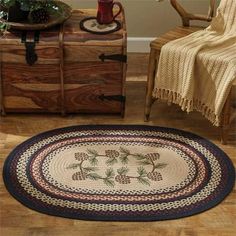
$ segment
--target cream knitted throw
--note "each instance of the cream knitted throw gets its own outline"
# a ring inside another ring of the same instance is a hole
[[[199,111],[216,126],[220,126],[220,116],[234,79],[236,79],[236,0],[222,0],[217,10],[217,14],[208,28],[194,33],[188,36],[168,43],[162,47],[155,83],[155,87],[153,93],[153,97],[163,99],[176,104],[180,105],[182,109],[189,112],[195,109]]]

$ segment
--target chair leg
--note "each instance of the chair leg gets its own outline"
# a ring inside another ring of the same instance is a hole
[[[145,104],[145,114],[144,120],[145,122],[149,121],[150,114],[152,105],[154,103],[155,99],[153,99],[152,94],[154,87],[155,74],[157,65],[157,59],[156,61],[157,52],[155,49],[151,48],[151,50],[149,60],[148,76],[147,81],[146,97]]]
[[[227,145],[228,133],[230,123],[231,107],[231,91],[225,103],[224,107],[222,111],[222,117],[220,129],[221,129],[221,142],[223,145]]]

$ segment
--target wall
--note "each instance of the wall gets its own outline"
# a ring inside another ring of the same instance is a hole
[[[129,43],[132,42],[132,45],[137,44],[138,48],[141,40],[145,45],[141,48],[143,48],[145,52],[150,40],[176,26],[181,24],[180,18],[176,12],[171,6],[168,0],[162,2],[158,2],[155,0],[120,0],[124,6],[126,14]],[[183,4],[185,8],[192,12],[206,14],[208,9],[209,0],[179,0],[179,2]],[[97,0],[63,0],[70,4],[74,8],[97,8]]]

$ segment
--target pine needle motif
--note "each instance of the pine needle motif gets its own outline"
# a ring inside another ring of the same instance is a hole
[[[151,183],[151,181],[162,181],[163,179],[162,174],[156,170],[166,168],[167,164],[165,163],[157,162],[160,158],[160,153],[150,153],[146,154],[138,153],[132,153],[126,148],[120,147],[119,151],[111,149],[105,150],[104,154],[99,153],[93,149],[88,149],[87,152],[77,152],[74,157],[77,162],[69,165],[66,169],[80,169],[72,175],[72,181],[82,181],[86,180],[97,181],[101,181],[109,187],[114,187],[116,183],[124,185],[131,184],[135,180],[140,184],[149,186]],[[138,167],[135,175],[130,175],[129,173],[130,171],[127,166],[123,166],[114,171],[114,169],[110,167],[111,168],[106,169],[105,173],[101,174],[101,169],[97,168],[99,161],[99,157],[108,158],[104,163],[108,166],[113,166],[120,161],[122,165],[127,165],[131,157],[137,161]],[[144,167],[149,165],[149,173]]]

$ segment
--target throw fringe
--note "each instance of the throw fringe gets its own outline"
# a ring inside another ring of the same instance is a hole
[[[180,94],[176,92],[164,89],[161,89],[155,88],[153,92],[153,97],[156,98],[167,101],[169,103],[173,103],[179,105],[183,111],[187,111],[188,113],[194,110],[195,110],[202,113],[203,116],[207,119],[215,126],[220,126],[220,117],[215,114],[214,111],[204,104],[199,100],[196,99],[190,100],[187,99],[182,97],[181,94]]]

